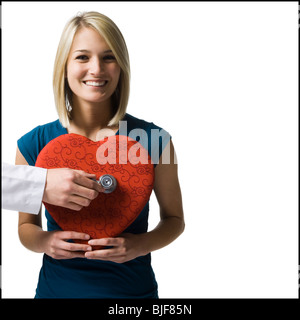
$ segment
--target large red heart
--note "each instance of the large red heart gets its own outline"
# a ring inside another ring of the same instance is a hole
[[[147,151],[142,147],[140,143],[126,136],[117,135],[95,142],[83,136],[75,134],[64,134],[50,141],[42,150],[38,156],[35,165],[41,167],[49,169],[56,168],[71,168],[95,174],[98,178],[104,174],[109,174],[114,176],[117,181],[117,188],[111,194],[99,193],[98,197],[92,201],[88,207],[83,207],[80,211],[76,211],[53,205],[44,202],[45,207],[60,227],[66,231],[74,231],[88,233],[92,239],[96,239],[108,237],[115,237],[121,233],[135,220],[149,200],[153,188],[154,180],[154,167]],[[75,241],[81,243],[87,243],[84,241]]]

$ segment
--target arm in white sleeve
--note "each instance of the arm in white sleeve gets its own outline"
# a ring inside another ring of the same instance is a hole
[[[40,209],[44,191],[47,173],[47,169],[25,165],[11,165],[6,163],[2,163],[2,208],[5,209],[35,214],[38,214]]]

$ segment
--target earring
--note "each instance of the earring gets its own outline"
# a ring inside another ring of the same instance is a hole
[[[69,99],[67,93],[65,98],[66,104],[66,108],[68,112],[71,112],[72,111],[72,107],[69,101]]]

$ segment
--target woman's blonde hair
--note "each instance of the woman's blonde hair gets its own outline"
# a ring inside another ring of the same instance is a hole
[[[106,16],[97,12],[92,11],[81,13],[72,18],[66,25],[61,36],[57,51],[54,65],[53,84],[55,103],[61,124],[65,127],[69,127],[71,115],[66,107],[68,99],[72,106],[72,92],[69,87],[66,77],[66,66],[69,54],[75,34],[80,28],[85,27],[92,28],[98,32],[104,39],[112,51],[121,69],[119,81],[116,89],[112,96],[114,110],[114,115],[108,124],[110,126],[116,125],[125,115],[129,97],[130,87],[130,67],[128,51],[126,44],[121,32],[113,21]]]

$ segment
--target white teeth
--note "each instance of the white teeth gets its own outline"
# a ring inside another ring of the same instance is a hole
[[[86,80],[85,84],[90,86],[94,86],[98,87],[103,86],[105,85],[106,81],[99,82],[87,81]]]

